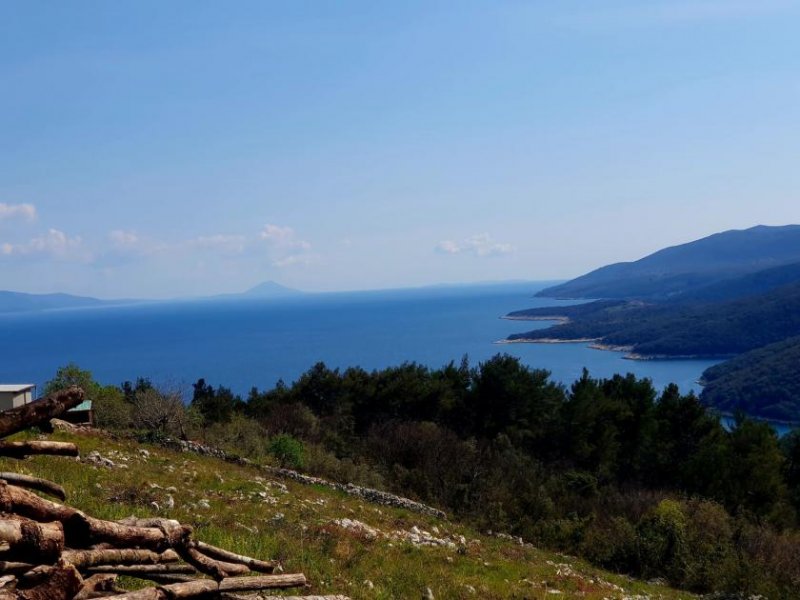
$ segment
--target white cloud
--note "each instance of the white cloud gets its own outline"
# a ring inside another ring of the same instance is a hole
[[[488,233],[481,233],[470,237],[459,242],[452,240],[445,240],[438,243],[436,249],[438,252],[446,254],[470,254],[481,257],[502,255],[513,252],[513,246],[506,243],[498,243],[494,241]]]
[[[272,261],[272,265],[279,268],[283,268],[296,265],[301,265],[306,266],[317,262],[317,256],[310,254],[293,254]]]
[[[282,268],[298,265],[307,265],[318,261],[318,255],[311,253],[311,243],[300,239],[292,227],[267,224],[260,231],[243,234],[216,233],[189,238],[164,241],[142,236],[135,232],[121,229],[112,230],[107,235],[105,247],[96,254],[94,261],[96,267],[113,267],[139,260],[157,258],[164,261],[183,261],[190,259],[199,264],[212,264],[215,259],[267,262],[274,267]]]
[[[306,241],[298,239],[293,228],[286,226],[280,226],[272,224],[266,224],[259,234],[259,238],[276,247],[285,248],[293,248],[303,250],[311,250],[311,244]]]
[[[28,203],[14,204],[0,203],[0,221],[19,218],[29,221],[35,220],[37,216],[37,212],[34,205]]]
[[[298,265],[307,265],[317,261],[317,256],[310,253],[312,247],[310,243],[299,238],[293,228],[286,226],[281,226],[273,224],[265,224],[258,236],[259,240],[267,244],[272,266],[282,268]]]
[[[444,253],[455,254],[460,252],[461,248],[457,242],[450,240],[440,241],[437,245],[437,250]]]
[[[62,231],[51,228],[43,235],[33,238],[27,242],[18,244],[4,243],[0,247],[0,254],[7,256],[38,257],[46,257],[64,260],[88,260],[91,254],[83,248],[83,243],[80,236],[70,237]]]

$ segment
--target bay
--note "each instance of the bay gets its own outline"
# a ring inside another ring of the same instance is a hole
[[[154,383],[187,389],[201,376],[214,385],[224,385],[243,395],[252,387],[269,388],[281,379],[289,383],[319,360],[339,369],[357,365],[369,370],[414,361],[436,368],[467,354],[473,365],[501,352],[519,357],[527,366],[550,370],[552,378],[567,385],[579,377],[585,366],[595,378],[630,372],[651,379],[658,390],[674,381],[683,391],[698,390],[697,379],[714,360],[631,361],[623,359],[623,353],[593,350],[585,344],[496,344],[509,334],[544,327],[550,323],[503,320],[499,318],[513,310],[570,303],[532,297],[549,282],[528,282],[365,292],[313,294],[275,300],[177,301],[0,316],[0,381],[44,384],[60,366],[72,362],[91,371],[101,383],[117,384],[140,376],[150,378]]]

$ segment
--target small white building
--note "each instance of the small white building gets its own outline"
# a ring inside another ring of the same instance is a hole
[[[0,384],[0,410],[5,410],[21,406],[34,400],[36,384]]]

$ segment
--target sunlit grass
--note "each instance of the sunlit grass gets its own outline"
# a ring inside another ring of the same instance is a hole
[[[213,458],[171,451],[155,446],[96,435],[80,436],[57,432],[51,439],[77,442],[84,457],[94,450],[127,468],[98,467],[62,457],[36,457],[22,461],[0,458],[0,468],[32,474],[60,483],[67,490],[69,503],[99,518],[118,519],[127,516],[166,516],[194,526],[198,538],[215,545],[259,558],[280,560],[286,572],[304,572],[311,583],[310,594],[343,593],[355,599],[418,599],[429,587],[436,598],[536,599],[559,598],[611,599],[641,594],[668,599],[688,598],[692,595],[598,570],[575,558],[567,558],[478,533],[461,524],[371,504],[332,490],[282,480],[289,493],[281,493],[280,486],[268,487],[272,479],[256,468],[230,464]],[[461,552],[442,547],[416,547],[407,542],[385,539],[369,540],[330,524],[333,519],[346,517],[359,520],[386,533],[416,526],[427,531],[437,527],[443,536],[463,536],[471,541]],[[557,563],[568,563],[578,576],[558,569]],[[175,508],[164,508],[168,493],[174,497]],[[270,504],[258,494],[266,491]],[[139,449],[147,449],[149,458],[140,454]],[[609,584],[620,586],[625,592],[616,591]]]

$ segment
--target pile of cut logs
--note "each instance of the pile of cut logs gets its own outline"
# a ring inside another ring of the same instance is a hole
[[[32,490],[63,500],[67,499],[64,489],[56,483],[12,472],[0,472],[0,600],[80,600],[105,597],[127,600],[273,598],[266,595],[272,590],[307,586],[304,574],[274,574],[275,563],[240,555],[202,542],[193,537],[191,527],[170,519],[159,518],[145,519],[129,518],[114,522],[94,518],[77,509],[42,497]],[[7,442],[1,440],[12,434],[37,425],[45,425],[82,401],[85,393],[79,388],[70,388],[29,404],[0,413],[0,456],[18,458],[36,455],[78,456],[78,449],[74,444],[48,441]],[[151,582],[148,586],[131,592],[120,588],[117,578],[121,575]],[[340,596],[328,596],[327,600],[344,599]],[[306,596],[307,600],[322,597]],[[293,597],[275,596],[286,600]]]

